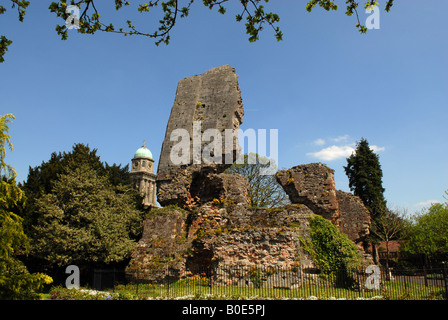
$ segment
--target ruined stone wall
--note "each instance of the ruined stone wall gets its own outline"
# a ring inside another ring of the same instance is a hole
[[[322,216],[336,224],[338,220],[339,215],[334,176],[334,170],[320,163],[313,163],[311,164],[295,166],[287,170],[279,171],[276,176],[277,180],[288,195],[292,203],[304,204],[310,208],[313,212]]]
[[[229,214],[229,222],[225,229],[216,240],[213,245],[215,262],[218,266],[233,265],[244,266],[249,269],[258,266],[266,268],[290,268],[298,266],[307,267],[312,267],[313,263],[311,258],[303,248],[300,237],[308,237],[308,219],[313,213],[304,206],[291,205],[287,208],[271,209],[263,209],[235,210]]]
[[[189,246],[187,239],[186,226],[187,212],[183,210],[174,208],[153,209],[153,215],[144,220],[142,236],[137,245],[137,247],[132,254],[131,260],[126,269],[127,276],[134,278],[145,279],[149,281],[159,281],[165,279],[167,268],[180,272],[185,269],[185,262],[184,255]]]
[[[339,224],[339,230],[348,236],[348,238],[356,243],[360,242],[369,234],[371,218],[369,213],[359,197],[357,197],[350,193],[338,190],[337,193],[340,215]]]
[[[303,249],[302,241],[308,234],[308,218],[314,214],[309,208],[303,205],[291,204],[284,208],[269,209],[265,208],[249,208],[247,200],[243,195],[247,192],[247,181],[239,174],[220,174],[210,177],[209,187],[214,188],[216,197],[206,203],[193,203],[189,211],[178,209],[174,206],[153,210],[145,221],[143,235],[127,269],[128,276],[135,277],[138,270],[140,279],[151,281],[159,281],[168,276],[184,277],[190,272],[197,272],[211,266],[224,270],[228,266],[238,266],[240,271],[248,271],[255,267],[274,268],[313,267],[312,257]],[[230,277],[223,274],[222,280]]]
[[[249,268],[259,265],[266,267],[275,267],[312,266],[312,260],[303,249],[300,240],[300,236],[307,237],[308,219],[313,213],[305,206],[291,205],[287,208],[271,209],[262,208],[252,209],[239,205],[231,205],[213,213],[213,207],[209,207],[200,217],[201,223],[194,229],[191,255],[187,260],[187,264],[192,267],[214,264],[214,266],[231,265],[245,266]],[[196,253],[204,250],[211,252],[210,260],[203,261],[201,256]]]
[[[272,209],[249,207],[248,190],[249,186],[247,180],[239,174],[226,174],[222,171],[231,164],[192,163],[174,167],[170,162],[170,153],[174,143],[170,138],[171,132],[177,128],[184,128],[192,134],[194,121],[201,121],[204,129],[215,128],[221,132],[226,129],[237,129],[242,122],[243,110],[237,75],[231,66],[223,66],[209,70],[201,75],[180,80],[162,148],[157,176],[158,200],[165,208],[152,210],[144,223],[143,235],[127,269],[128,276],[133,277],[138,270],[147,281],[158,281],[167,277],[182,277],[195,270],[212,266],[218,267],[223,273],[217,281],[225,281],[227,272],[231,272],[231,266],[238,266],[248,271],[260,266],[264,268],[278,268],[313,267],[312,258],[302,245],[309,236],[309,218],[316,213],[335,223],[354,242],[360,241],[367,234],[370,221],[368,213],[360,200],[351,194],[335,190],[334,171],[321,163],[301,165],[277,173],[276,178],[289,196],[292,204],[285,207]],[[239,148],[237,140],[232,140],[233,144],[231,149],[234,157]]]
[[[176,96],[168,122],[157,171],[158,201],[163,206],[171,204],[182,204],[187,197],[194,179],[203,177],[209,173],[221,173],[234,162],[239,151],[238,138],[237,134],[230,137],[226,146],[226,129],[235,130],[236,134],[243,120],[244,111],[237,75],[233,67],[226,65],[213,68],[201,75],[192,76],[179,81],[177,89]],[[172,148],[180,141],[171,141],[171,133],[177,129],[184,129],[188,132],[190,139],[189,163],[182,165],[173,164],[171,157]],[[209,129],[217,130],[221,136],[221,147],[220,154],[214,154],[220,152],[210,147],[210,152],[206,158],[202,157],[204,149],[212,142],[214,138],[202,136]],[[206,160],[215,159],[220,160],[208,165]]]
[[[277,180],[282,186],[287,193],[292,203],[296,203],[305,205],[311,209],[314,213],[321,215],[335,224],[348,238],[356,243],[360,242],[369,234],[370,222],[370,214],[360,199],[352,194],[335,189],[334,174],[334,170],[320,163],[312,163],[303,165],[296,166],[287,170],[279,171],[276,176]]]

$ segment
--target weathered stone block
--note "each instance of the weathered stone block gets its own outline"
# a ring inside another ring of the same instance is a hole
[[[219,212],[219,223],[216,214],[211,214],[213,207],[206,209],[207,214],[202,212],[196,221],[202,221],[194,226],[195,234],[200,235],[192,243],[191,255],[187,260],[187,265],[192,268],[196,266],[211,265],[221,268],[223,266],[235,266],[248,269],[258,266],[265,268],[275,268],[282,267],[291,268],[298,265],[306,267],[313,266],[312,259],[302,246],[300,238],[307,238],[309,225],[308,219],[313,213],[304,205],[291,205],[286,208],[271,209],[263,208],[250,209],[239,204],[227,210],[223,208]],[[205,252],[210,255],[201,255]],[[209,258],[208,262],[203,258]]]
[[[181,202],[185,199],[196,172],[203,174],[207,171],[218,173],[222,172],[234,162],[239,151],[238,134],[231,134],[226,143],[227,129],[233,130],[237,133],[238,129],[242,122],[244,112],[237,76],[235,69],[228,65],[224,65],[210,70],[201,75],[192,76],[179,81],[177,89],[176,96],[168,123],[159,161],[157,174],[158,200],[162,206]],[[171,135],[176,128],[186,130],[190,138],[189,145],[189,159],[188,163],[180,165],[172,162],[172,150],[180,141],[172,141]],[[204,137],[203,135],[209,128],[220,134],[220,151],[213,148],[206,149],[216,137]],[[206,158],[216,157],[216,161],[209,163],[203,157],[205,150],[210,151]]]
[[[279,171],[276,176],[277,180],[288,195],[292,203],[303,204],[310,208],[313,212],[322,216],[336,224],[338,217],[338,201],[336,195],[334,176],[334,170],[320,163],[313,163],[311,164],[301,165],[293,167],[291,169]]]
[[[223,204],[236,204],[240,203],[245,204],[249,204],[248,194],[249,188],[249,184],[246,178],[239,174],[227,174],[225,173],[217,174],[212,173],[204,177],[197,177],[197,179],[193,179],[190,191],[192,196],[197,196],[202,202],[217,201]]]
[[[368,211],[360,198],[350,193],[339,190],[336,191],[339,207],[339,230],[348,236],[349,239],[355,242],[361,242],[369,233],[371,217]]]
[[[173,208],[166,208],[162,209],[155,209],[151,212],[158,212],[162,214],[155,214],[144,220],[142,236],[131,256],[131,260],[126,269],[126,275],[130,278],[137,278],[149,281],[159,281],[166,278],[166,271],[168,267],[173,271],[180,274],[185,269],[185,262],[182,255],[185,253],[189,245],[187,239],[185,224],[187,216],[186,212],[182,210]]]

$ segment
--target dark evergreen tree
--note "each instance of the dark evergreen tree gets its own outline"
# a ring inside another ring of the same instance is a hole
[[[82,263],[81,272],[87,272],[90,266],[105,264],[122,265],[129,256],[141,233],[142,220],[144,215],[141,195],[131,182],[129,166],[102,163],[96,149],[92,149],[87,145],[78,143],[68,152],[52,153],[49,160],[34,168],[30,167],[27,181],[23,185],[27,200],[27,206],[17,214],[23,218],[24,232],[31,238],[31,253],[24,262],[29,267],[38,271],[45,269],[57,275],[56,269],[66,263]]]
[[[363,138],[357,143],[357,147],[355,151],[347,160],[347,164],[344,168],[349,180],[349,186],[351,191],[362,200],[367,209],[369,210],[372,220],[371,228],[373,232],[365,239],[367,243],[372,243],[373,258],[376,264],[379,263],[377,251],[377,246],[380,240],[374,231],[376,225],[375,221],[381,217],[387,211],[386,202],[384,195],[385,190],[382,185],[382,178],[383,174],[379,160],[379,156],[371,149],[367,140]]]
[[[384,197],[384,192],[385,190],[382,185],[382,178],[383,174],[379,160],[379,156],[371,149],[367,140],[363,138],[357,143],[357,147],[354,154],[347,158],[347,165],[344,169],[348,177],[350,190],[354,192],[354,195],[360,197],[364,204],[371,214],[372,218],[382,214],[386,209],[386,201]]]
[[[106,161],[104,169],[110,183],[115,186],[122,185],[127,185],[131,184],[131,180],[129,172],[129,164],[128,164],[122,168],[120,163],[120,165],[113,164],[109,165]]]
[[[36,199],[37,224],[33,226],[32,239],[32,253],[42,259],[59,266],[65,266],[73,263],[82,266],[115,263],[120,262],[129,257],[136,245],[136,239],[141,232],[143,216],[143,212],[136,208],[135,201],[136,191],[130,186],[122,186],[114,187],[109,181],[107,176],[101,176],[84,162],[71,168],[67,174],[60,175],[58,181],[55,182],[51,193],[45,194]]]
[[[126,185],[131,185],[129,166],[127,165],[122,168],[121,165],[102,163],[97,153],[97,149],[92,149],[87,145],[80,143],[74,144],[71,152],[53,152],[48,161],[43,161],[41,165],[29,169],[29,173],[26,181],[21,186],[25,192],[27,199],[27,205],[24,211],[17,213],[24,218],[24,230],[28,235],[31,231],[30,227],[36,224],[38,217],[36,210],[35,201],[43,195],[51,193],[55,183],[59,180],[60,176],[68,174],[75,168],[83,166],[87,167],[93,170],[100,176],[105,176],[113,186]]]
[[[33,168],[29,167],[29,172],[26,183],[22,186],[28,197],[35,197],[39,196],[43,193],[50,193],[54,182],[58,180],[58,175],[69,173],[66,170],[76,164],[78,165],[85,164],[99,173],[105,168],[97,155],[97,149],[91,150],[89,146],[80,143],[73,145],[73,151],[60,153],[53,152],[48,162],[43,161],[41,165]]]

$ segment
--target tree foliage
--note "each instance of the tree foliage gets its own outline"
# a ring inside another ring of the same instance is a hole
[[[122,168],[121,165],[111,164],[101,162],[100,158],[97,154],[97,149],[92,149],[87,145],[80,143],[75,143],[70,152],[53,152],[48,161],[43,161],[42,164],[33,168],[30,167],[26,182],[23,187],[27,194],[37,197],[41,194],[50,192],[53,186],[52,183],[58,179],[58,175],[68,173],[69,168],[72,168],[77,165],[86,164],[100,175],[107,176],[110,181],[113,185],[126,184],[130,183],[129,164]]]
[[[369,212],[373,222],[371,227],[375,228],[375,221],[381,217],[387,211],[386,202],[384,195],[385,190],[382,185],[382,178],[383,174],[379,160],[379,156],[371,149],[367,140],[363,138],[357,144],[355,152],[347,160],[347,164],[344,168],[349,181],[349,186],[354,195],[359,197]],[[380,238],[373,232],[366,237],[366,242],[372,243],[373,249],[373,258],[375,263],[379,263],[377,251],[377,245]]]
[[[409,237],[403,244],[401,250],[408,253],[425,255],[430,258],[448,261],[448,203],[434,203],[428,208],[423,210],[420,214],[416,216],[410,228]]]
[[[359,2],[352,0],[346,0],[346,15],[349,16],[356,15],[357,22],[356,26],[361,33],[367,33],[367,28],[363,25],[359,19],[358,10]],[[337,10],[338,8],[334,1],[328,0],[312,0],[307,3],[306,8],[308,12],[311,12],[316,5],[318,5],[327,11],[333,10]],[[365,2],[364,7],[366,9],[370,7],[374,7],[378,5],[378,1],[374,0],[370,0]],[[389,12],[393,4],[394,0],[386,0],[385,12]]]
[[[384,213],[376,218],[372,223],[370,227],[370,232],[376,236],[380,241],[384,242],[386,250],[386,268],[389,269],[389,261],[390,245],[391,241],[397,240],[401,240],[405,239],[408,235],[409,229],[410,227],[408,219],[406,217],[406,210],[391,210],[387,209]]]
[[[230,168],[225,171],[228,173],[238,173],[246,177],[249,183],[249,191],[250,205],[256,207],[267,207],[271,208],[276,207],[283,206],[289,203],[289,199],[288,196],[276,180],[274,175],[261,175],[260,172],[263,167],[268,167],[264,163],[269,159],[265,157],[261,157],[257,154],[250,153],[249,155],[243,155],[245,163],[241,164],[234,163]]]
[[[51,153],[51,159],[34,168],[30,167],[28,177],[23,187],[28,195],[29,204],[23,214],[25,221],[26,231],[32,239],[32,253],[34,257],[42,259],[59,266],[71,263],[89,264],[118,262],[128,257],[135,246],[135,240],[140,235],[143,216],[142,198],[131,182],[128,165],[124,167],[101,162],[96,149],[92,149],[87,145],[77,143],[70,152]]]
[[[156,0],[136,4],[138,11],[142,13],[152,12],[156,6],[162,8],[162,15],[157,30],[150,32],[143,32],[138,30],[131,20],[126,20],[125,26],[118,27],[102,19],[101,14],[96,5],[98,1],[92,0],[61,0],[52,2],[49,7],[50,11],[62,19],[64,23],[56,26],[56,31],[64,41],[68,38],[68,29],[75,19],[67,9],[71,5],[76,5],[80,10],[80,18],[76,21],[79,26],[78,32],[85,34],[93,34],[99,31],[117,33],[125,35],[140,35],[155,39],[156,46],[161,43],[170,44],[170,33],[179,19],[188,17],[194,0],[168,0],[164,1]],[[237,22],[245,21],[245,27],[249,42],[258,41],[260,32],[268,25],[273,31],[278,42],[283,39],[283,34],[278,25],[280,18],[276,13],[266,11],[263,4],[270,0],[239,0],[241,5],[240,10],[235,16]],[[311,0],[306,5],[306,10],[310,13],[317,4],[327,11],[332,10],[337,10],[338,6],[332,0]],[[361,33],[366,33],[367,28],[360,23],[357,10],[359,3],[354,0],[347,0],[346,15],[351,16],[356,13],[357,21],[357,27]],[[225,14],[227,10],[225,5],[230,0],[202,0],[202,4],[211,10],[216,9],[221,14]],[[23,20],[30,1],[11,0],[12,8],[17,8],[19,22]],[[4,61],[3,57],[12,41],[1,35],[0,42],[0,63]],[[124,7],[131,6],[131,1],[114,0],[113,5],[117,11]],[[385,9],[388,13],[395,0],[387,0]],[[370,0],[365,3],[365,7],[378,5],[377,0]],[[8,10],[0,4],[0,14],[4,14]]]
[[[16,175],[17,175],[13,167],[5,163],[6,152],[7,148],[12,152],[13,150],[13,146],[10,140],[9,129],[8,123],[12,122],[12,120],[16,118],[11,114],[7,114],[0,117],[0,175],[8,179],[15,179]]]
[[[71,165],[67,173],[59,175],[58,180],[54,182],[52,191],[41,196],[36,203],[36,211],[39,218],[33,232],[33,250],[35,255],[60,266],[71,264],[90,265],[98,263],[104,263],[119,262],[130,256],[136,245],[135,239],[141,230],[143,215],[135,206],[135,190],[130,186],[113,186],[106,176],[101,176],[86,163]]]
[[[29,240],[23,231],[22,222],[22,218],[13,212],[15,208],[24,198],[24,192],[16,185],[15,181],[16,173],[13,168],[5,163],[6,147],[7,145],[12,152],[13,147],[8,134],[9,129],[8,124],[15,116],[8,114],[0,117],[0,226],[0,299],[30,299],[37,298],[36,290],[40,289],[43,285],[51,283],[52,279],[46,275],[40,273],[30,274],[25,266],[16,256],[19,252],[23,254],[29,252]]]
[[[357,147],[355,151],[347,160],[347,166],[343,167],[348,177],[350,190],[354,192],[354,195],[360,197],[361,199],[373,218],[386,211],[386,201],[384,197],[384,192],[385,190],[382,185],[382,178],[383,174],[379,160],[379,156],[371,149],[367,140],[363,138],[357,143]]]
[[[24,218],[23,225],[26,234],[31,235],[33,228],[36,224],[40,214],[37,210],[37,206],[36,201],[44,195],[52,192],[54,185],[59,179],[61,175],[65,175],[78,166],[85,166],[95,171],[97,175],[104,177],[114,186],[125,185],[131,186],[129,170],[129,165],[122,167],[115,164],[111,165],[101,162],[100,158],[97,154],[97,149],[92,149],[87,145],[80,143],[75,143],[71,151],[67,152],[52,153],[48,161],[42,161],[41,165],[29,169],[27,180],[23,184],[22,188],[25,192],[27,196],[27,204],[23,209],[20,205],[16,210],[19,215]],[[135,196],[135,204],[136,208],[141,209],[140,205],[142,200],[140,196],[136,191]]]
[[[30,233],[30,228],[37,223],[38,216],[35,203],[42,195],[51,193],[54,186],[54,183],[58,181],[60,176],[68,173],[75,167],[85,165],[96,172],[100,176],[106,177],[113,186],[128,185],[131,183],[129,169],[129,165],[123,166],[115,164],[111,165],[101,162],[100,158],[97,154],[97,149],[92,149],[87,145],[80,143],[76,143],[70,152],[53,152],[48,161],[43,161],[40,165],[33,168],[29,166],[29,172],[26,180],[23,185],[23,189],[26,193],[28,198],[28,204],[20,215],[25,218],[24,225],[26,234]],[[139,204],[142,200],[136,200]]]

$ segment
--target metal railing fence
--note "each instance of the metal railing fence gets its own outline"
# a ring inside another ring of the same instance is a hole
[[[447,268],[414,270],[410,272],[405,270],[393,270],[388,272],[380,268],[376,280],[373,274],[360,269],[354,270],[339,270],[330,274],[325,274],[316,269],[298,267],[294,268],[272,268],[237,266],[219,266],[217,267],[197,268],[180,273],[169,269],[164,269],[164,276],[157,281],[151,278],[153,273],[138,271],[128,272],[106,269],[95,269],[93,279],[93,287],[98,290],[110,290],[118,292],[125,292],[143,297],[154,298],[202,298],[211,297],[227,299],[234,299],[243,297],[265,299],[270,298],[279,299],[283,298],[314,299],[399,299],[425,300],[430,299],[446,299],[448,292]]]

